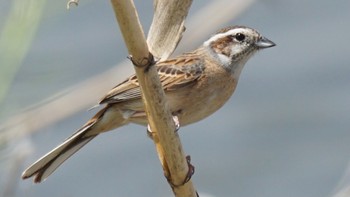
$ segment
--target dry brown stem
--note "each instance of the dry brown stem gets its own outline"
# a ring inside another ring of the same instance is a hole
[[[169,181],[175,196],[181,196],[196,197],[196,192],[191,181],[184,182],[188,177],[189,168],[183,148],[176,130],[172,115],[169,110],[165,99],[165,95],[162,87],[154,64],[153,55],[148,51],[148,47],[137,14],[134,4],[131,0],[111,0],[116,16],[121,31],[128,49],[129,54],[131,55],[135,70],[142,92],[142,96],[150,127],[153,132],[153,138],[163,169],[165,175]],[[190,4],[189,2],[187,9],[183,10],[181,17],[174,17],[181,21],[177,23],[179,29],[173,28],[166,28],[175,32],[182,32],[184,19],[187,14]],[[170,55],[173,51],[181,36],[175,38],[169,39],[169,46],[165,51]],[[157,22],[155,18],[152,28],[162,29],[163,35],[169,34],[164,27],[156,26],[169,23],[165,22]],[[177,5],[178,1],[168,1],[167,6],[171,7],[166,14],[173,14]],[[162,45],[168,46],[162,39],[155,39],[150,39],[151,46],[157,46],[158,42],[163,42]],[[159,1],[156,2],[156,7],[165,2]],[[162,51],[158,51],[159,58],[163,56]],[[170,19],[175,20],[171,17],[167,16],[162,20]],[[160,12],[165,12],[156,8]]]

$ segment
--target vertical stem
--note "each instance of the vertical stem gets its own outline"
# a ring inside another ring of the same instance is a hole
[[[157,71],[154,65],[153,57],[148,50],[147,44],[138,17],[134,4],[132,0],[111,0],[116,17],[129,52],[131,55],[138,81],[142,91],[142,96],[149,124],[151,129],[154,133],[154,142],[156,146],[160,160],[162,164],[165,175],[170,182],[175,196],[196,197],[196,192],[191,181],[191,180],[184,184],[183,183],[187,176],[189,170],[186,158],[178,135],[175,131],[175,125],[171,114],[169,110],[165,99],[165,95],[158,76]]]

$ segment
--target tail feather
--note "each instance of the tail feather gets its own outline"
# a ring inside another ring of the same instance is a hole
[[[46,179],[50,175],[66,160],[86,144],[95,137],[98,135],[92,135],[86,136],[86,132],[94,125],[92,124],[88,124],[83,127],[57,147],[42,157],[23,172],[22,177],[24,179],[34,176],[34,183],[38,183]]]
[[[25,170],[22,174],[22,178],[26,179],[34,176],[34,182],[38,183],[44,180],[51,174],[66,160],[86,144],[100,133],[108,131],[121,126],[128,123],[128,118],[135,112],[124,111],[120,110],[112,105],[108,105],[101,110],[92,118],[80,129],[70,137],[66,139],[63,143],[42,157],[37,161]]]

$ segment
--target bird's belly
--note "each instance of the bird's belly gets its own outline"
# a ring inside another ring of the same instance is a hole
[[[178,92],[174,95],[167,96],[168,102],[171,110],[174,114],[178,116],[180,123],[182,126],[196,122],[205,118],[212,114],[223,106],[233,93],[235,89],[236,85],[235,81],[227,81],[223,83],[217,82],[219,83],[210,87],[216,87],[215,89],[209,88],[205,88],[193,87],[191,91],[183,91],[187,93]]]

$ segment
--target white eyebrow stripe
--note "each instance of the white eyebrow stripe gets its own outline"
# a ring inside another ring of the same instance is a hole
[[[213,36],[202,44],[205,46],[208,46],[214,41],[227,36],[230,35],[234,35],[236,33],[241,32],[245,32],[245,29],[243,28],[234,28],[236,29],[232,29],[224,33],[221,33]]]

